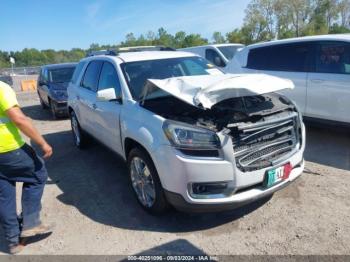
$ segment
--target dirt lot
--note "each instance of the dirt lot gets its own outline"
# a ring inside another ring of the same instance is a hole
[[[144,212],[139,206],[130,189],[125,165],[122,160],[102,146],[95,144],[85,151],[79,151],[73,146],[69,120],[53,121],[48,111],[42,111],[35,93],[20,93],[19,99],[24,111],[34,120],[35,124],[54,148],[54,156],[47,163],[49,179],[43,198],[43,220],[57,224],[54,233],[49,237],[39,242],[27,246],[23,254],[172,254],[209,254],[213,255],[238,254],[350,254],[350,199],[349,195],[350,181],[350,139],[349,130],[325,129],[307,126],[306,172],[294,183],[270,198],[230,212],[211,214],[185,214],[173,211],[163,217],[153,217]],[[0,253],[4,251],[3,232],[0,230]]]

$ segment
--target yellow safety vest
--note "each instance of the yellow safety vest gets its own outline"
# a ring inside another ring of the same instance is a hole
[[[23,146],[24,142],[17,127],[13,124],[7,116],[6,113],[7,110],[15,106],[18,106],[18,104],[15,93],[11,87],[5,83],[0,81],[0,153],[3,153],[15,150]]]

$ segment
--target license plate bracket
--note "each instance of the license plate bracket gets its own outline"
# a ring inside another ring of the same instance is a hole
[[[291,170],[291,166],[290,163],[288,163],[284,165],[273,169],[268,170],[265,175],[264,183],[263,183],[265,188],[268,188],[273,186],[279,183],[288,178]]]

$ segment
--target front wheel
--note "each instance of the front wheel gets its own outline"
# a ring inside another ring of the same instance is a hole
[[[42,109],[47,109],[48,107],[47,106],[42,99],[39,93],[38,93],[40,105],[41,105]]]
[[[74,110],[70,115],[71,125],[74,142],[75,146],[80,149],[83,149],[87,144],[86,136],[81,128],[75,113],[74,114]]]
[[[58,119],[58,115],[56,107],[56,103],[51,101],[50,102],[50,108],[52,116],[54,120]]]
[[[152,160],[145,151],[138,148],[133,148],[129,154],[127,163],[129,171],[130,180],[132,185],[133,190],[136,196],[138,201],[145,210],[153,214],[158,214],[163,213],[170,207],[167,201],[158,175]]]

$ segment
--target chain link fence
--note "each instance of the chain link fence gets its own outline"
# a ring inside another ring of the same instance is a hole
[[[19,91],[21,90],[22,81],[27,80],[37,80],[40,70],[41,66],[36,66],[38,67],[22,67],[8,68],[4,68],[0,69],[0,81],[2,81],[8,84],[14,88],[14,90]]]
[[[34,67],[20,67],[8,68],[4,68],[0,69],[0,75],[5,76],[23,76],[34,75],[38,75],[40,71],[41,66],[38,66]]]

